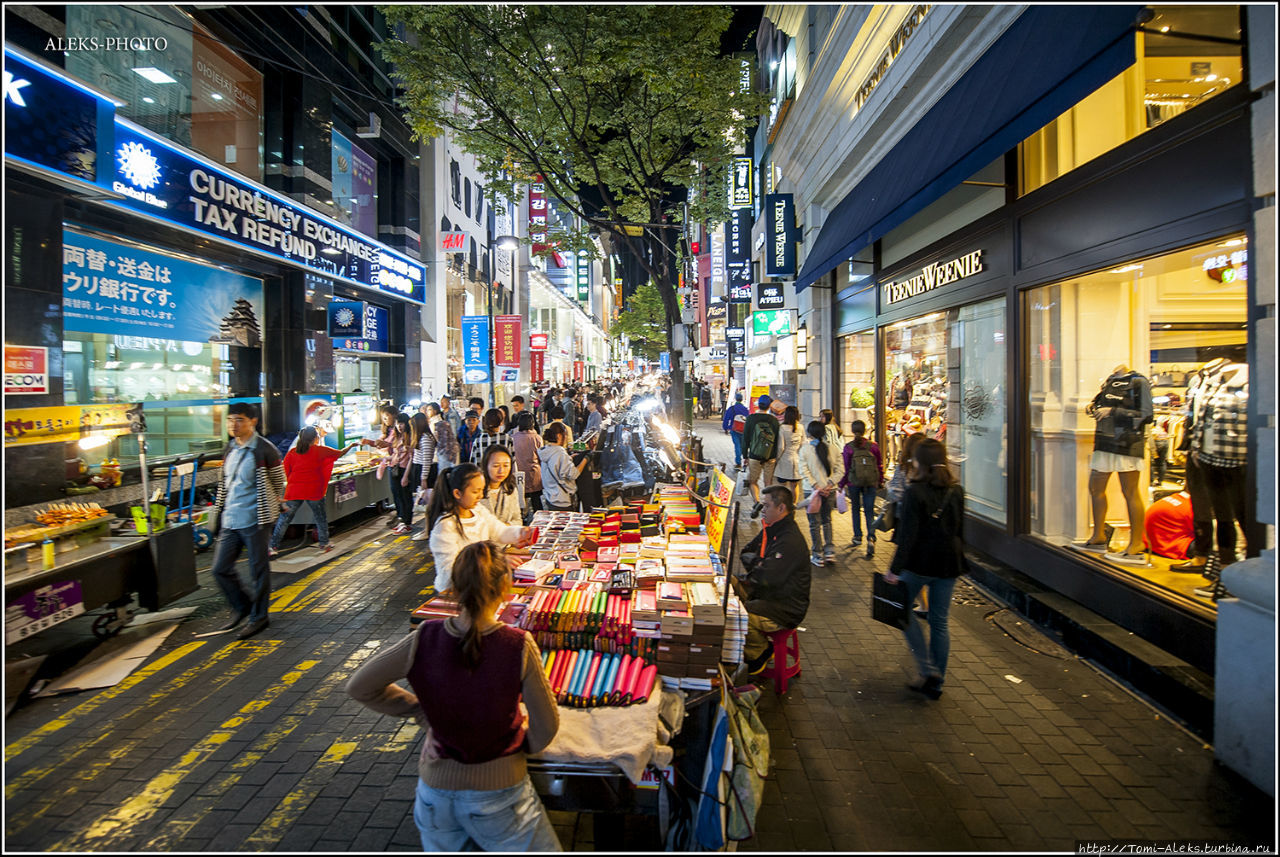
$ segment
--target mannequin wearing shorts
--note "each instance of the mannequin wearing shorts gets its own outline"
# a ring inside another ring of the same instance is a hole
[[[1139,487],[1144,461],[1145,427],[1154,417],[1150,383],[1145,377],[1121,364],[1104,382],[1100,391],[1085,411],[1097,421],[1094,450],[1090,462],[1089,492],[1091,500],[1093,530],[1088,541],[1082,546],[1083,550],[1107,554],[1109,559],[1125,564],[1148,565],[1143,542],[1145,510]],[[1125,499],[1130,525],[1129,542],[1122,553],[1111,553],[1106,522],[1107,506],[1106,489],[1112,473],[1116,474]]]

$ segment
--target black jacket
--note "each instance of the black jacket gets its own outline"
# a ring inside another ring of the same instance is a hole
[[[896,574],[906,570],[922,576],[940,578],[955,578],[966,572],[963,554],[964,491],[958,484],[944,490],[921,482],[909,482],[905,494],[896,507],[897,523],[895,537],[897,548],[889,569]]]
[[[792,514],[774,525],[766,527],[744,547],[742,552],[744,565],[749,569],[745,581],[749,599],[744,605],[748,613],[759,615],[773,620],[786,628],[796,628],[803,620],[809,607],[811,571],[808,546]],[[766,547],[762,555],[762,544]]]

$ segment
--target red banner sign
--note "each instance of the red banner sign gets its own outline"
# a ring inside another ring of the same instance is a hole
[[[48,349],[44,347],[4,345],[4,391],[5,395],[26,394],[47,394],[50,390],[48,359]]]
[[[545,352],[541,351],[532,351],[530,354],[530,366],[531,382],[540,382],[545,381],[544,362],[545,356]]]
[[[573,375],[575,382],[579,382],[585,380],[585,363],[582,361],[574,361]]]
[[[528,193],[528,229],[531,242],[531,253],[537,254],[547,249],[547,237],[548,215],[544,181],[542,176],[538,174],[530,185]]]
[[[495,317],[495,366],[520,366],[521,315],[501,315]]]
[[[530,333],[529,338],[529,347],[531,351],[543,351],[547,350],[549,343],[549,334],[545,333]]]

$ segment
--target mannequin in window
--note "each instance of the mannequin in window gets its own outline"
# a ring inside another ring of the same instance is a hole
[[[1086,413],[1096,420],[1094,450],[1090,463],[1089,489],[1094,530],[1082,550],[1106,554],[1108,559],[1122,564],[1144,566],[1148,564],[1143,544],[1145,511],[1139,488],[1145,445],[1145,427],[1154,417],[1151,387],[1147,378],[1121,363],[1103,383],[1101,390],[1086,409]],[[1121,553],[1110,552],[1110,528],[1106,524],[1107,505],[1106,490],[1112,472],[1116,475],[1126,502],[1130,527],[1129,543]]]
[[[1220,563],[1224,567],[1236,562],[1236,522],[1246,535],[1246,556],[1257,556],[1257,548],[1248,541],[1249,528],[1246,523],[1246,497],[1248,366],[1219,357],[1205,365],[1189,383],[1184,444],[1187,449],[1186,482],[1193,509],[1195,538],[1188,562],[1171,566],[1172,570],[1198,572],[1206,566],[1213,547],[1215,530]]]

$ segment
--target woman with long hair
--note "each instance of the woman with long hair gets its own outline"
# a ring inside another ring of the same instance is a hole
[[[440,472],[459,463],[459,445],[456,433],[438,405],[431,402],[428,406],[428,418],[436,441],[434,462],[428,478],[429,487],[434,485]]]
[[[517,479],[511,451],[503,446],[491,446],[485,452],[479,465],[486,478],[486,493],[483,501],[500,521],[507,525],[520,526],[523,522],[521,503],[522,498],[517,492]]]
[[[511,433],[515,468],[524,475],[525,506],[529,509],[535,511],[542,509],[541,496],[542,487],[541,468],[537,453],[543,444],[542,438],[536,433],[534,415],[527,410],[516,415],[514,429]]]
[[[801,461],[813,490],[822,496],[817,512],[808,512],[811,541],[811,563],[816,566],[834,565],[836,558],[832,525],[832,513],[835,507],[837,486],[843,475],[843,464],[839,452],[826,444],[827,434],[821,420],[813,420],[807,426],[808,442],[803,445],[801,452]]]
[[[784,410],[778,440],[778,457],[774,475],[777,482],[791,489],[798,503],[802,477],[800,458],[800,451],[805,442],[805,436],[800,426],[800,413],[795,405],[787,405]]]
[[[477,465],[465,463],[441,472],[434,490],[428,514],[429,545],[435,565],[434,586],[438,593],[452,589],[452,567],[458,552],[468,544],[488,540],[521,546],[531,543],[531,531],[527,528],[503,524],[482,501],[486,492],[486,478]]]
[[[825,440],[829,448],[838,452],[842,450],[844,445],[844,434],[836,419],[832,409],[822,409],[819,414],[819,419],[824,425],[824,429],[827,436]]]
[[[424,852],[478,850],[521,852],[562,850],[541,801],[528,776],[526,758],[548,746],[560,727],[557,704],[541,665],[541,652],[528,632],[500,623],[494,617],[511,585],[510,570],[500,547],[485,540],[463,547],[454,564],[454,591],[462,612],[455,618],[425,621],[395,645],[383,649],[357,669],[347,684],[347,694],[375,712],[416,720],[427,730],[419,760],[414,815]],[[396,683],[407,678],[410,690]]]
[[[413,513],[413,490],[409,486],[414,448],[412,433],[412,423],[408,414],[398,412],[395,416],[395,427],[393,432],[390,450],[389,468],[393,500],[399,521],[398,525],[391,531],[395,536],[411,532]]]
[[[359,442],[363,445],[372,446],[389,454],[395,437],[397,410],[389,404],[384,403],[378,406],[377,410],[379,422],[378,428],[379,434],[375,437],[365,437]],[[390,468],[388,464],[380,465],[377,475],[379,479],[386,478],[390,483],[390,491],[394,503],[396,494],[395,482],[390,475]],[[392,514],[387,522],[388,526],[399,527],[402,522],[398,505],[396,511]]]
[[[964,494],[949,466],[945,445],[934,439],[925,438],[915,447],[906,491],[898,506],[897,549],[886,578],[891,584],[900,580],[906,584],[908,597],[914,599],[923,588],[928,591],[928,621],[930,632],[927,646],[920,622],[914,613],[909,614],[904,634],[919,669],[922,682],[910,688],[934,700],[941,696],[949,653],[949,609],[956,581],[966,570],[963,548]]]
[[[355,441],[343,450],[333,449],[319,442],[319,435],[315,427],[307,426],[300,431],[296,447],[288,451],[283,460],[286,481],[282,514],[278,518],[269,542],[268,557],[276,556],[282,539],[294,516],[305,502],[310,508],[317,527],[318,546],[323,553],[334,550],[329,538],[325,499],[335,461],[359,443]]]

